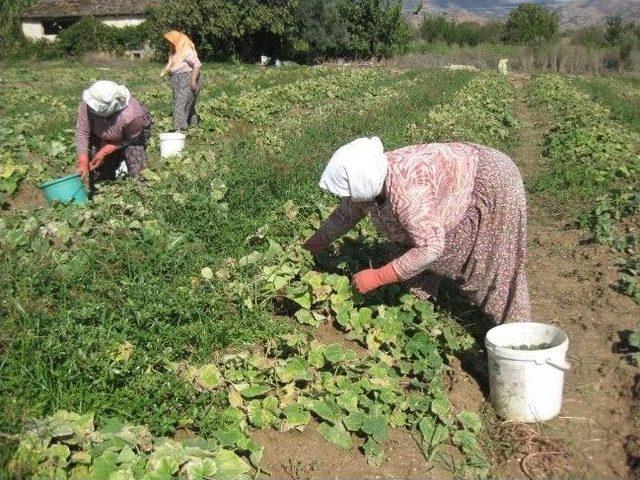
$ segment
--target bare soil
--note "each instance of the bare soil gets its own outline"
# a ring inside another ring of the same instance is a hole
[[[15,194],[8,199],[7,203],[2,207],[6,210],[31,210],[43,207],[47,205],[45,198],[39,188],[29,183],[23,182],[20,186]]]

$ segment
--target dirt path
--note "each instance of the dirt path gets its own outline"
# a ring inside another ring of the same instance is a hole
[[[511,455],[522,458],[529,453],[540,451],[551,453],[533,455],[526,459],[527,470],[534,478],[565,475],[575,478],[634,478],[632,454],[637,447],[637,435],[640,430],[639,410],[633,394],[639,373],[638,369],[629,365],[615,352],[620,332],[632,329],[640,317],[640,306],[611,288],[617,278],[614,255],[606,248],[585,243],[586,233],[570,227],[571,218],[559,219],[549,211],[558,211],[546,195],[530,195],[528,276],[534,319],[556,325],[566,331],[570,339],[569,360],[573,366],[566,379],[563,411],[558,418],[544,425],[520,428],[525,438]],[[530,110],[522,99],[527,78],[515,76],[512,80],[518,91],[516,112],[522,124],[520,142],[514,153],[526,183],[541,172],[541,142],[544,133],[542,113]],[[500,478],[526,478],[515,457],[497,467],[495,473]],[[639,478],[640,472],[636,471],[635,478]]]

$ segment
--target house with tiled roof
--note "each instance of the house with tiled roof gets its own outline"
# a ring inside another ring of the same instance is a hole
[[[119,27],[137,25],[145,21],[145,14],[153,0],[40,0],[24,11],[21,20],[22,31],[25,37],[32,40],[45,39],[53,40],[60,31],[86,16],[91,16],[96,18],[108,25]]]

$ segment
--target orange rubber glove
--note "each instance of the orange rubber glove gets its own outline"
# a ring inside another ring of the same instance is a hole
[[[109,144],[105,144],[95,155],[92,160],[90,164],[90,169],[94,170],[100,167],[103,163],[106,158],[107,157],[114,152],[119,148],[117,145]]]
[[[354,275],[352,282],[353,287],[361,294],[365,294],[387,284],[398,282],[400,280],[391,263],[390,263],[378,269],[369,269],[363,270]]]
[[[80,153],[77,157],[77,166],[76,170],[82,177],[83,181],[87,182],[89,174],[89,157],[88,153]]]
[[[303,245],[303,248],[314,254],[316,254],[320,252],[326,248],[326,246],[320,235],[316,233],[309,238]]]

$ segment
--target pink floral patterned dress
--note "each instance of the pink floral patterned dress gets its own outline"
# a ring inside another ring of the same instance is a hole
[[[318,232],[324,242],[329,243],[348,231],[366,215],[370,216],[377,229],[404,252],[391,263],[400,279],[408,282],[419,296],[427,297],[436,293],[439,280],[444,277],[454,280],[464,294],[497,323],[530,320],[530,310],[525,271],[526,243],[526,201],[521,175],[511,159],[499,151],[479,145],[463,143],[444,143],[411,146],[386,153],[389,164],[381,201],[356,203],[344,198]]]

